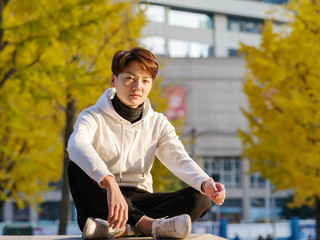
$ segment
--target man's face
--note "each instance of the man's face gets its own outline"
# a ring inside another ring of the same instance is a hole
[[[153,80],[144,70],[141,65],[138,61],[131,61],[127,66],[122,73],[118,74],[118,76],[112,75],[111,79],[111,83],[112,87],[116,88],[117,97],[119,98],[121,102],[127,106],[132,108],[136,108],[142,104],[145,100],[150,92],[152,87]]]

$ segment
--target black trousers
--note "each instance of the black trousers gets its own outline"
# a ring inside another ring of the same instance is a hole
[[[134,187],[119,187],[128,205],[128,224],[134,227],[144,214],[145,215],[152,218],[171,217],[183,214],[189,214],[192,220],[194,221],[205,215],[210,209],[212,204],[210,199],[196,190],[190,187],[185,188],[175,192],[169,193],[153,193]],[[68,177],[70,189],[77,212],[77,218],[79,227],[81,232],[88,217],[107,219],[108,215],[107,190],[102,188],[79,167],[74,162],[70,161],[68,168]]]

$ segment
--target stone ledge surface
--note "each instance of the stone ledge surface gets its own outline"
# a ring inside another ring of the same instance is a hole
[[[39,236],[0,236],[0,240],[82,240],[81,236],[79,235],[43,235]],[[184,240],[226,240],[226,239],[215,235],[209,234],[192,234],[187,238]],[[125,237],[121,238],[117,238],[117,240],[149,240],[154,239],[151,237]]]

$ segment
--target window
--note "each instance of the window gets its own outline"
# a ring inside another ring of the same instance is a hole
[[[230,57],[239,56],[238,53],[238,49],[229,49],[228,52],[228,54]]]
[[[250,177],[250,182],[251,188],[265,188],[265,183],[266,185],[265,181],[266,182],[264,178],[261,177],[259,173],[255,174],[251,174]]]
[[[251,197],[250,202],[251,207],[265,207],[265,199],[261,198],[252,198]]]
[[[181,57],[196,58],[206,58],[213,55],[213,51],[211,46],[208,44],[196,42],[192,42],[179,40],[169,40],[169,56],[172,57],[183,58]]]
[[[229,219],[229,222],[232,223],[240,222],[241,221],[242,209],[242,200],[240,199],[230,199],[226,198],[225,201],[221,207],[220,205],[220,213],[222,218],[226,218]]]
[[[151,36],[141,39],[141,43],[148,49],[152,51],[154,54],[161,55],[165,55],[165,39],[162,37],[152,36]]]
[[[151,4],[142,3],[140,6],[142,10],[146,10],[145,14],[146,14],[147,19],[152,22],[160,23],[164,23],[165,21],[165,7],[163,6]]]
[[[39,220],[54,221],[59,219],[60,209],[60,202],[46,202],[42,204],[41,205],[40,207],[41,209],[39,213]]]
[[[205,170],[209,176],[210,176],[216,181],[222,182],[226,187],[230,187],[234,188],[241,187],[241,161],[239,157],[215,157],[211,158],[207,156],[204,160],[204,166]]]
[[[201,13],[190,12],[178,10],[170,9],[168,15],[168,21],[169,25],[196,29],[202,29],[213,28],[213,17],[207,14]]]
[[[244,18],[228,16],[228,30],[232,31],[243,32],[257,33],[261,33],[261,27],[263,24],[263,20],[255,19]]]
[[[29,221],[30,210],[29,207],[26,207],[22,209],[20,209],[16,203],[13,203],[13,219],[14,221],[25,222]]]

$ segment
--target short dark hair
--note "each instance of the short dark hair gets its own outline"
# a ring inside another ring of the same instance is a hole
[[[141,63],[141,64],[143,68],[152,79],[154,80],[157,75],[159,66],[158,63],[156,56],[150,51],[146,49],[139,47],[135,47],[128,51],[126,50],[121,50],[115,53],[113,57],[112,64],[111,68],[114,75],[118,76],[118,74],[122,73],[126,67],[130,62],[135,60]]]

